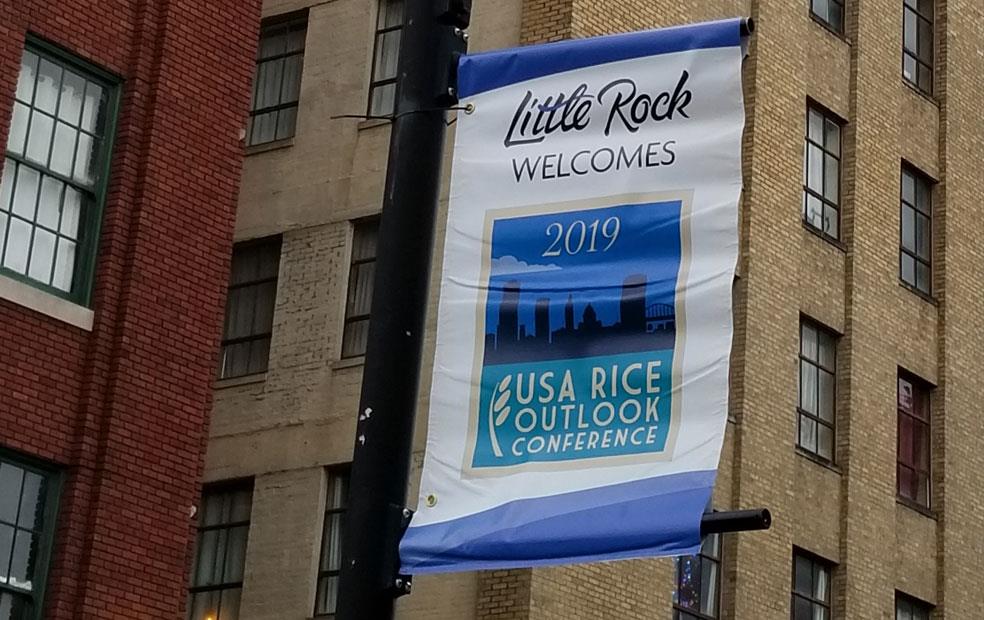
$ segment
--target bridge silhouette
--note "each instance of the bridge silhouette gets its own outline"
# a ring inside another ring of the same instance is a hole
[[[673,305],[661,303],[654,303],[647,306],[646,309],[645,314],[647,321],[664,321],[674,319],[675,314]]]

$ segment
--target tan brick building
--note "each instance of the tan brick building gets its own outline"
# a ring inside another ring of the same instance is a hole
[[[723,536],[718,562],[703,558],[703,589],[689,572],[700,563],[649,560],[532,570],[422,577],[397,609],[400,620],[643,619],[679,617],[741,620],[811,618],[976,620],[984,617],[980,585],[984,539],[984,445],[977,366],[984,360],[984,305],[976,286],[984,279],[984,226],[977,183],[984,165],[984,122],[978,97],[984,86],[984,3],[972,0],[475,0],[470,49],[479,50],[749,14],[759,24],[745,66],[747,120],[730,420],[715,497],[718,509],[769,506],[776,520],[770,532]],[[343,114],[387,113],[399,23],[386,0],[268,0],[237,226],[237,250],[207,458],[203,526],[193,593],[227,591],[241,620],[301,620],[331,609],[343,466],[351,458],[364,338],[367,284],[375,249],[372,219],[380,204],[390,126],[383,120],[332,119]],[[202,577],[217,561],[215,531],[224,534],[225,577]],[[414,464],[421,462],[426,419],[420,415]],[[229,601],[220,617],[237,618]]]

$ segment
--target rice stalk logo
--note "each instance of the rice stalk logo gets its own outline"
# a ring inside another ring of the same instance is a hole
[[[488,417],[489,436],[491,441],[491,445],[494,455],[499,458],[503,457],[496,430],[506,422],[511,412],[511,407],[507,404],[512,396],[512,392],[510,388],[512,375],[507,375],[498,383],[491,396]]]

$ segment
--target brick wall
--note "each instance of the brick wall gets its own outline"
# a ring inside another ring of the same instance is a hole
[[[1,0],[0,37],[0,138],[5,144],[14,91],[27,32],[122,77],[122,104],[100,241],[93,299],[94,325],[88,332],[0,299],[0,338],[4,371],[0,384],[0,446],[49,461],[66,472],[44,617],[54,620],[88,618],[179,618],[184,605],[192,507],[197,500],[241,163],[239,135],[248,103],[259,12],[258,0],[162,1]]]

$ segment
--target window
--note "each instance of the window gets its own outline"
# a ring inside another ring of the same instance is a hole
[[[896,611],[895,616],[896,620],[930,620],[932,612],[932,606],[898,592],[896,594],[895,607]]]
[[[904,283],[923,293],[930,295],[932,290],[931,281],[932,236],[931,225],[932,199],[932,188],[929,179],[910,168],[903,167],[901,180],[900,277]]]
[[[898,378],[898,429],[897,490],[900,498],[913,502],[922,507],[930,507],[930,398],[928,385],[901,371]]]
[[[279,236],[235,245],[233,253],[220,360],[219,379],[230,378],[265,372],[268,367],[278,277],[281,240]]]
[[[53,534],[58,490],[57,474],[0,456],[0,620],[35,620],[41,617],[44,589]]]
[[[796,549],[794,554],[792,606],[791,615],[792,620],[827,620],[831,619],[830,602],[830,582],[832,565],[825,561]]]
[[[348,486],[348,471],[343,471],[329,472],[325,515],[321,548],[321,556],[318,574],[315,616],[333,616],[336,609],[342,546],[343,518],[346,507]]]
[[[843,33],[844,27],[844,4],[843,0],[811,0],[811,8],[812,14],[834,31],[838,33]]]
[[[47,46],[29,44],[22,56],[0,186],[0,272],[81,304],[88,304],[115,122],[117,90],[111,79],[63,56]]]
[[[403,0],[379,0],[374,46],[374,54],[369,93],[369,116],[387,116],[394,113],[397,69],[403,20]]]
[[[933,0],[904,0],[903,49],[903,77],[925,94],[931,94],[933,89],[933,53],[934,38],[933,29],[934,13]]]
[[[188,620],[238,620],[252,502],[252,484],[228,486],[220,488],[206,489],[201,502],[195,556],[189,593]]]
[[[356,223],[354,228],[352,258],[348,290],[342,349],[342,358],[364,355],[367,347],[370,311],[373,291],[379,220],[375,218]]]
[[[247,131],[246,144],[250,146],[267,143],[292,137],[295,133],[307,24],[307,15],[264,25],[261,29],[251,107],[250,120]]]
[[[827,461],[834,461],[836,350],[836,340],[827,330],[813,323],[803,320],[801,324],[800,343],[800,367],[798,421],[798,446],[803,449]]]
[[[804,153],[804,194],[803,217],[806,224],[826,236],[836,240],[839,236],[840,160],[841,156],[841,125],[833,116],[812,105],[808,108],[807,119],[807,128]]]
[[[721,545],[721,535],[713,534],[704,538],[698,555],[678,557],[676,561],[676,587],[674,593],[674,620],[717,620],[719,616]]]

